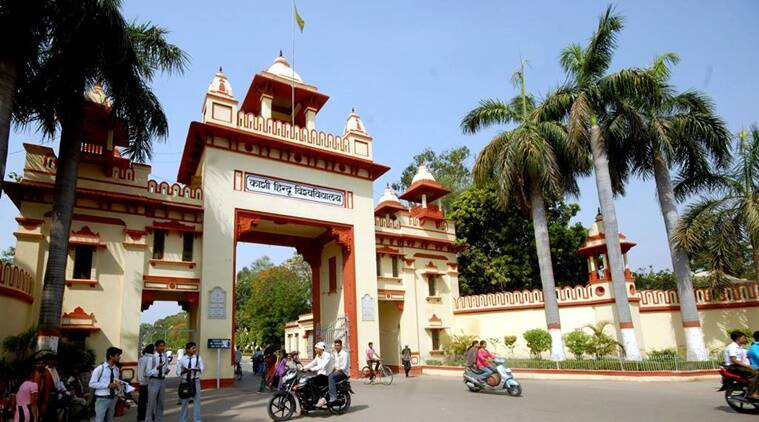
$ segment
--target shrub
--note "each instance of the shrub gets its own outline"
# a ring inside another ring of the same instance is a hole
[[[588,353],[593,355],[596,359],[600,359],[606,356],[608,356],[623,349],[623,345],[617,341],[612,337],[604,332],[605,328],[611,325],[610,321],[601,321],[594,325],[588,324],[584,327],[592,331],[592,342]]]
[[[509,349],[510,355],[514,356],[513,355],[517,340],[517,336],[510,335],[504,336],[504,344],[507,349]]]
[[[541,353],[549,350],[551,346],[551,337],[548,331],[536,328],[527,331],[522,334],[533,357],[539,359],[541,358]]]
[[[443,347],[444,352],[448,356],[464,356],[472,342],[476,341],[476,337],[471,335],[462,334],[460,335],[453,335],[447,343]]]
[[[439,360],[430,359],[425,361],[425,364],[431,366],[442,366],[443,362]]]
[[[565,335],[564,340],[566,346],[574,355],[577,360],[582,359],[584,354],[590,353],[593,343],[593,337],[580,329],[575,329],[575,330]]]
[[[678,354],[676,350],[671,348],[666,348],[668,349],[663,349],[659,350],[655,349],[652,350],[647,353],[647,357],[650,359],[674,359]]]

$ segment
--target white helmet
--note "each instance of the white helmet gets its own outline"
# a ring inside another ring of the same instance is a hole
[[[325,350],[326,346],[325,343],[320,341],[315,344],[314,347],[321,350]]]

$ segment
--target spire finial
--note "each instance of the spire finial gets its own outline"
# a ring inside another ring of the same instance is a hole
[[[219,66],[218,72],[221,72],[219,73],[223,72],[222,66]]]
[[[279,51],[279,57],[283,57],[283,53],[281,49]]]
[[[350,112],[355,113],[355,107],[352,107],[352,111]]]

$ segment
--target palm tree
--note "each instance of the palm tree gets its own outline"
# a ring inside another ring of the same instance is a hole
[[[552,262],[545,204],[546,198],[560,198],[567,194],[578,194],[578,189],[574,177],[580,170],[589,168],[572,160],[579,155],[566,153],[566,131],[560,122],[530,119],[535,107],[533,98],[525,93],[524,61],[518,71],[514,73],[513,81],[520,89],[520,95],[513,98],[509,104],[494,99],[482,100],[480,105],[464,117],[461,126],[465,133],[475,133],[482,128],[498,123],[518,123],[516,128],[499,134],[487,144],[478,157],[473,170],[475,180],[479,185],[494,182],[504,207],[514,203],[527,212],[531,212],[540,272],[547,326],[552,337],[551,359],[557,361],[566,360],[563,342]]]
[[[567,82],[551,94],[536,112],[548,119],[562,117],[567,119],[569,143],[577,146],[571,150],[579,150],[592,155],[598,195],[606,234],[606,243],[619,327],[628,360],[640,360],[641,356],[633,326],[624,273],[624,263],[618,236],[619,231],[613,197],[614,190],[621,192],[621,179],[614,175],[625,168],[615,168],[618,163],[609,163],[608,152],[610,145],[606,144],[602,130],[607,120],[610,106],[616,100],[657,94],[658,86],[652,75],[642,69],[627,69],[607,74],[616,45],[616,37],[623,27],[622,19],[610,5],[600,19],[597,27],[585,48],[575,43],[561,51],[560,63],[567,75]]]
[[[5,175],[11,121],[14,114],[14,107],[17,88],[25,83],[30,72],[38,63],[50,17],[48,13],[50,6],[50,2],[45,0],[0,0],[0,39],[4,40],[0,45],[0,197],[2,193],[2,185]],[[16,118],[23,120],[24,116],[17,115]]]
[[[46,134],[53,136],[59,124],[61,134],[52,209],[49,250],[46,267],[39,320],[38,348],[57,349],[65,279],[65,272],[71,221],[75,202],[76,186],[82,142],[82,126],[85,104],[85,90],[100,83],[113,102],[110,109],[112,120],[125,123],[129,139],[129,145],[124,152],[138,162],[151,157],[151,139],[165,137],[168,133],[168,125],[160,104],[148,85],[158,70],[183,71],[186,64],[186,57],[182,50],[164,41],[165,30],[147,25],[129,25],[120,13],[120,0],[58,0],[55,7],[56,23],[51,29],[49,45],[45,60],[21,97],[29,103],[21,105],[32,110],[34,118]]]
[[[708,359],[694,295],[689,258],[686,251],[676,245],[674,241],[674,234],[679,218],[675,193],[670,172],[670,168],[679,168],[679,177],[696,178],[708,171],[711,162],[719,166],[725,166],[730,158],[729,147],[730,135],[723,121],[716,115],[709,99],[702,93],[691,91],[675,94],[667,84],[670,74],[670,66],[680,61],[677,55],[670,53],[656,57],[649,70],[660,83],[660,95],[656,98],[644,98],[622,99],[614,105],[606,131],[609,135],[609,142],[617,142],[621,145],[614,151],[622,151],[622,156],[611,158],[619,163],[629,160],[632,170],[644,178],[653,177],[670,248],[670,254],[679,295],[682,320],[685,333],[688,360],[704,361]]]
[[[759,199],[756,194],[759,190],[759,127],[752,125],[750,133],[742,129],[737,135],[736,159],[732,168],[727,171],[709,175],[702,175],[680,180],[676,189],[679,195],[684,196],[695,192],[704,191],[709,194],[687,208],[676,229],[673,237],[676,245],[693,255],[702,254],[708,257],[713,277],[717,283],[724,281],[726,274],[736,274],[742,259],[742,245],[748,242],[751,246],[756,274],[759,274]]]

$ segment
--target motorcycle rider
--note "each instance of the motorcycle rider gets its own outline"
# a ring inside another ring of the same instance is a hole
[[[325,343],[320,341],[314,345],[314,359],[303,367],[303,371],[314,372],[318,375],[322,375],[326,376],[333,371],[334,362],[330,353],[325,351]],[[316,407],[322,407],[326,405],[326,399],[323,397],[317,401]],[[309,382],[313,382],[312,378]]]
[[[495,356],[487,350],[487,344],[485,340],[481,340],[479,344],[479,348],[477,352],[476,363],[476,367],[480,372],[479,379],[484,382],[488,377],[494,373],[494,370],[490,367],[492,360]]]
[[[746,378],[749,382],[747,393],[749,399],[759,400],[759,394],[756,393],[759,382],[759,372],[751,367],[749,363],[746,350],[742,347],[747,341],[745,334],[736,330],[730,334],[732,341],[726,348],[724,354],[724,364],[729,370]]]

